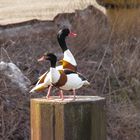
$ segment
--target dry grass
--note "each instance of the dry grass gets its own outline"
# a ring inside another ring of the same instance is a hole
[[[140,38],[138,34],[138,30],[133,29],[129,34],[124,32],[121,37],[114,32],[115,22],[113,27],[111,28],[105,15],[96,9],[89,6],[89,10],[79,11],[74,15],[69,14],[58,17],[60,21],[63,16],[65,16],[65,20],[68,20],[74,30],[78,33],[78,37],[75,39],[71,39],[67,40],[68,44],[74,54],[79,65],[78,67],[80,72],[84,73],[91,82],[92,87],[80,89],[77,94],[101,95],[106,97],[107,101],[108,140],[140,140],[140,121],[139,117],[140,113],[140,93],[139,95],[140,87]],[[7,54],[14,63],[18,65],[21,70],[32,80],[35,75],[37,69],[41,73],[46,70],[46,66],[44,67],[36,62],[36,58],[46,50],[52,51],[57,53],[57,55],[62,56],[61,51],[58,46],[55,36],[59,28],[55,22],[55,25],[50,25],[48,30],[46,27],[47,23],[34,24],[30,27],[23,27],[18,33],[13,29],[5,30],[5,36],[0,38],[1,46],[6,50],[6,54],[1,48],[1,59],[9,61]],[[1,85],[0,96],[0,132],[0,136],[5,138],[4,140],[20,139],[29,140],[29,103],[30,95],[22,95],[8,86],[6,79],[0,77],[0,87]],[[32,97],[42,97],[44,93],[42,94],[36,94],[30,96]],[[9,122],[9,116],[12,116]],[[121,27],[123,31],[123,26],[121,26]]]

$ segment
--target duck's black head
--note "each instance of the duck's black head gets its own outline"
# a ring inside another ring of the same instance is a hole
[[[61,29],[58,33],[57,37],[60,38],[65,38],[69,35],[70,31],[68,28],[63,28],[65,29]]]
[[[77,36],[77,34],[72,32],[71,32],[69,28],[65,28],[63,29],[62,29],[58,32],[57,37],[60,38],[64,38],[64,39],[68,36],[73,36],[73,37]]]
[[[58,42],[63,51],[63,52],[67,50],[67,46],[65,40],[67,36],[71,36],[75,37],[77,34],[74,33],[69,30],[71,29],[65,28],[63,29],[62,29],[58,32],[57,36]]]
[[[44,53],[44,54],[39,60],[38,58],[39,63],[40,61],[49,60],[51,63],[51,67],[54,67],[55,68],[57,60],[56,54],[55,56],[53,53],[46,53],[48,52]]]

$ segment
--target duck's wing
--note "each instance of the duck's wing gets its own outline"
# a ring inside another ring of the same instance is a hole
[[[66,75],[70,74],[75,73],[77,74],[78,73],[69,69],[64,69],[63,71]]]
[[[87,79],[84,75],[78,72],[77,71],[78,76],[83,80],[81,81],[86,81]]]
[[[30,93],[43,91],[49,86],[44,83],[41,83],[37,85],[30,90]]]
[[[69,49],[68,49],[64,52],[64,56],[63,60],[64,60],[75,66],[77,66],[77,64],[75,59],[73,55]]]
[[[77,71],[77,65],[75,66],[70,63],[69,62],[64,60],[60,60],[59,63],[62,65],[63,69],[68,69],[73,71]]]
[[[83,80],[81,81],[86,81],[87,79],[88,78],[84,78],[86,77],[82,74],[78,72],[73,71],[68,69],[65,69],[63,70],[66,75],[72,74],[76,74]]]
[[[77,71],[77,64],[75,59],[73,55],[69,49],[65,51],[64,54],[64,58],[58,62],[63,66],[63,69],[71,69],[69,70]]]
[[[37,85],[41,83],[43,83],[45,78],[48,73],[48,71],[43,74],[38,78],[38,82],[35,84]]]
[[[44,81],[46,77],[49,72],[50,71],[47,71],[38,78],[38,82],[35,84],[37,85],[44,82]],[[56,69],[58,70],[62,70],[64,68],[61,66],[57,66]]]

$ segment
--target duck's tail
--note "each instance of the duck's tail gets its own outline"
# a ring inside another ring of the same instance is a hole
[[[86,79],[84,82],[84,85],[90,85],[90,84]]]
[[[30,93],[38,92],[41,91],[45,90],[48,86],[47,84],[47,86],[43,83],[41,84],[40,84],[36,86],[32,89],[31,89]]]

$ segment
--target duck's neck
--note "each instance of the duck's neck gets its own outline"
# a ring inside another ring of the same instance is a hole
[[[56,60],[52,60],[50,61],[51,63],[51,68],[55,68],[56,66]]]
[[[64,37],[60,35],[61,36],[57,36],[57,39],[60,46],[63,52],[64,52],[68,49],[66,43],[65,39],[67,38],[65,37]]]
[[[60,73],[59,72],[56,68],[56,62],[54,60],[54,63],[51,59],[50,75],[50,80],[52,84],[53,84],[57,83],[60,77]]]

